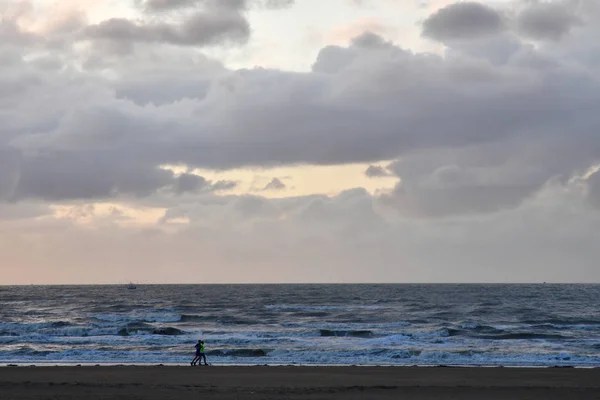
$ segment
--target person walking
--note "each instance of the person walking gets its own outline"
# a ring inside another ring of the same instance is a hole
[[[204,365],[208,365],[205,354],[205,346],[204,341],[200,340],[199,341],[199,352],[198,359],[199,365],[202,365],[202,360],[204,360]]]
[[[200,340],[199,339],[195,346],[195,356],[191,363],[190,364],[191,366],[195,366],[198,361],[200,361],[201,353],[200,348],[201,350],[201,345],[202,341]],[[202,350],[204,347],[202,343],[202,345]]]

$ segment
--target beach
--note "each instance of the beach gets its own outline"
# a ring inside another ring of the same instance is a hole
[[[149,366],[23,366],[0,368],[0,398],[13,400],[46,399],[188,399],[193,398],[228,399],[478,399],[600,399],[600,369],[548,368],[500,368],[406,367],[353,367],[247,366],[211,366],[195,367],[153,365]]]

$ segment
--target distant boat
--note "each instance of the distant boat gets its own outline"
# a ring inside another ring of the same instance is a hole
[[[137,289],[136,285],[134,283],[130,282],[127,286],[127,289]]]

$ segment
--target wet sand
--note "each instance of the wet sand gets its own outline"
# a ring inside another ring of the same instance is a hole
[[[541,369],[519,368],[467,368],[367,367],[303,367],[269,366],[239,367],[213,366],[203,367],[142,366],[36,367],[0,367],[0,400],[57,399],[82,399],[86,400],[105,399],[285,399],[423,399],[600,399],[600,369],[545,368]]]

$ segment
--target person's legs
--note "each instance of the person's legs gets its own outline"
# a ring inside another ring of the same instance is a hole
[[[201,357],[204,361],[204,365],[207,365],[206,357],[204,353],[203,354],[202,352]],[[201,365],[201,360],[200,363]]]
[[[190,364],[193,366],[197,364],[195,363],[200,360],[200,356],[198,355],[196,355]]]

